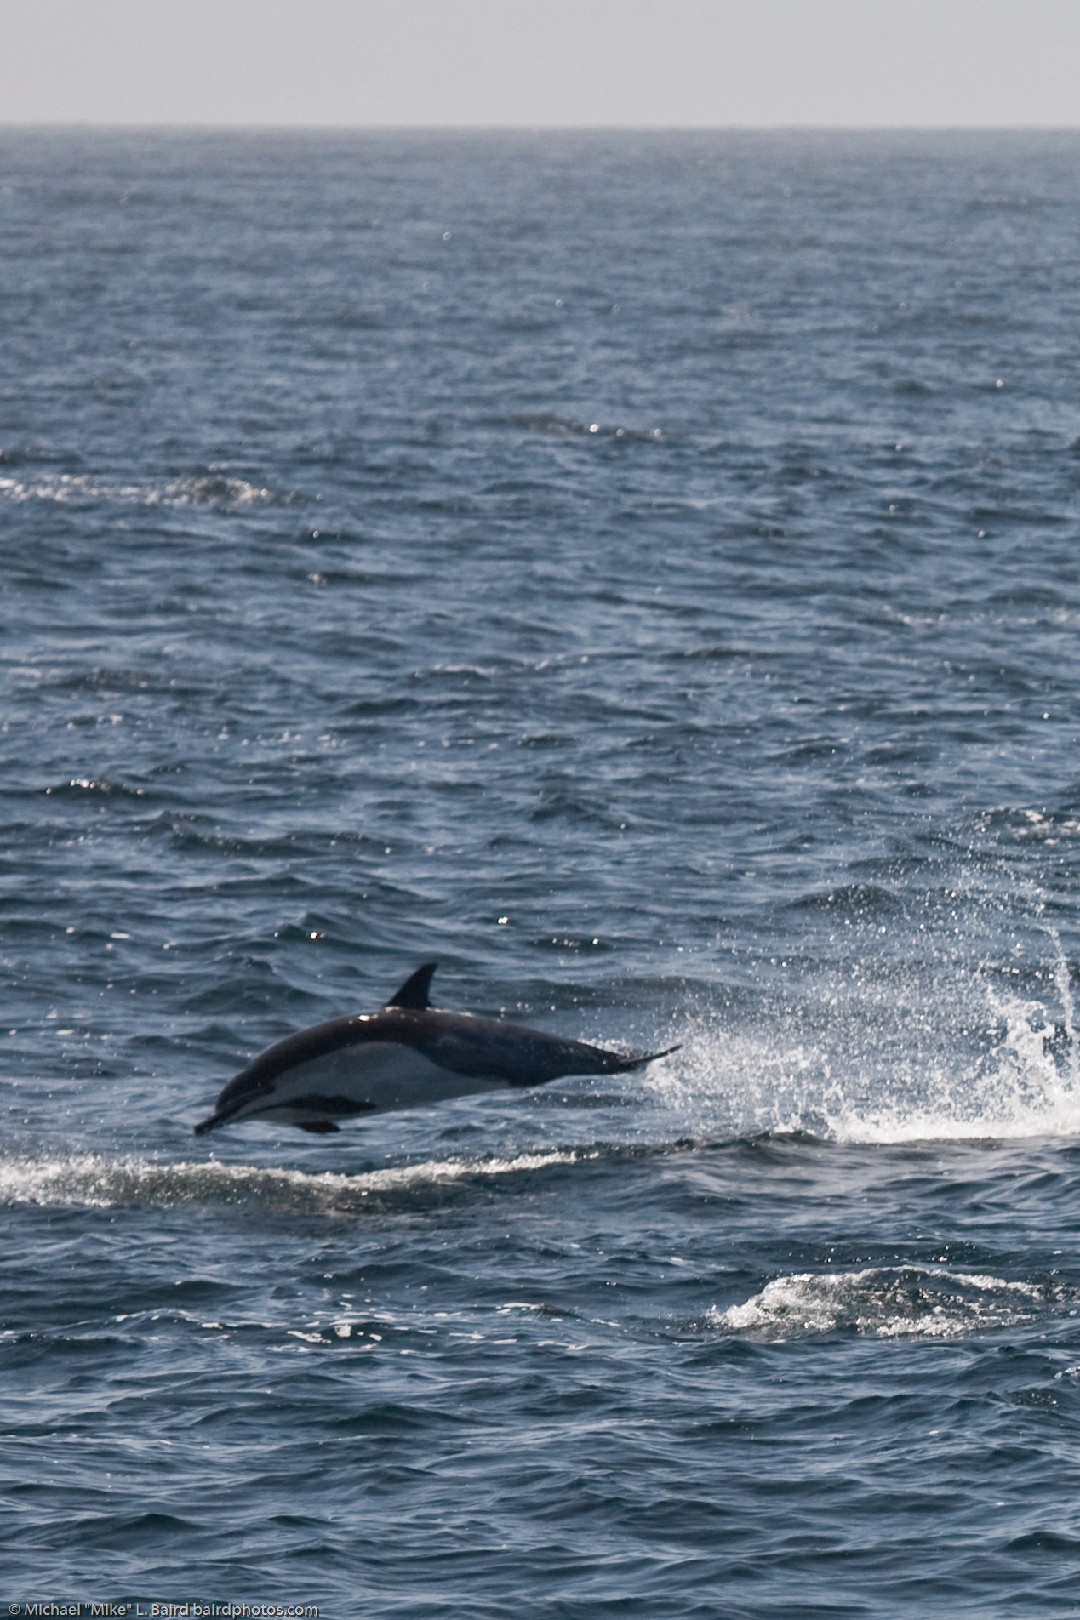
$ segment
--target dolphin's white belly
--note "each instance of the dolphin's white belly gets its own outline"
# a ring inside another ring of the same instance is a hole
[[[274,1079],[271,1090],[252,1102],[250,1115],[271,1113],[280,1118],[294,1110],[298,1119],[310,1116],[311,1109],[304,1107],[304,1098],[339,1098],[365,1109],[388,1110],[406,1108],[503,1088],[505,1082],[459,1074],[436,1065],[407,1045],[389,1042],[366,1042],[344,1047],[299,1064]]]

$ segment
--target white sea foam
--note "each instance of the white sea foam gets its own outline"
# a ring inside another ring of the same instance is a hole
[[[776,1339],[846,1330],[882,1338],[908,1337],[953,1338],[988,1329],[1016,1325],[1036,1319],[1064,1300],[1064,1290],[1053,1291],[1034,1283],[941,1268],[912,1266],[826,1273],[800,1273],[777,1277],[745,1302],[722,1308],[714,1307],[707,1313],[707,1325],[732,1333],[746,1333]]]

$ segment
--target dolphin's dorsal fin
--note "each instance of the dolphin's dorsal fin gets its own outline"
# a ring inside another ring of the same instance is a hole
[[[386,1003],[387,1007],[423,1011],[429,1008],[429,989],[437,964],[430,961],[415,971]]]

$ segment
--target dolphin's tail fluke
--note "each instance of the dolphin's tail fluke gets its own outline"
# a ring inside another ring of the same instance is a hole
[[[630,1071],[638,1069],[681,1049],[682,1043],[676,1043],[670,1047],[659,1051],[625,1059],[625,1070]]]

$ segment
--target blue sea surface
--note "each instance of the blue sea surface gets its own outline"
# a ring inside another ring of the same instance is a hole
[[[1080,1614],[1080,135],[100,133],[0,130],[0,682],[0,957],[3,989],[0,1178],[0,1599],[317,1604],[323,1616],[899,1620]],[[682,1048],[644,1071],[378,1116],[323,1139],[265,1123],[192,1137],[225,1080],[266,1044],[311,1023],[376,1007],[424,960],[438,960],[437,1002],[627,1049]]]

